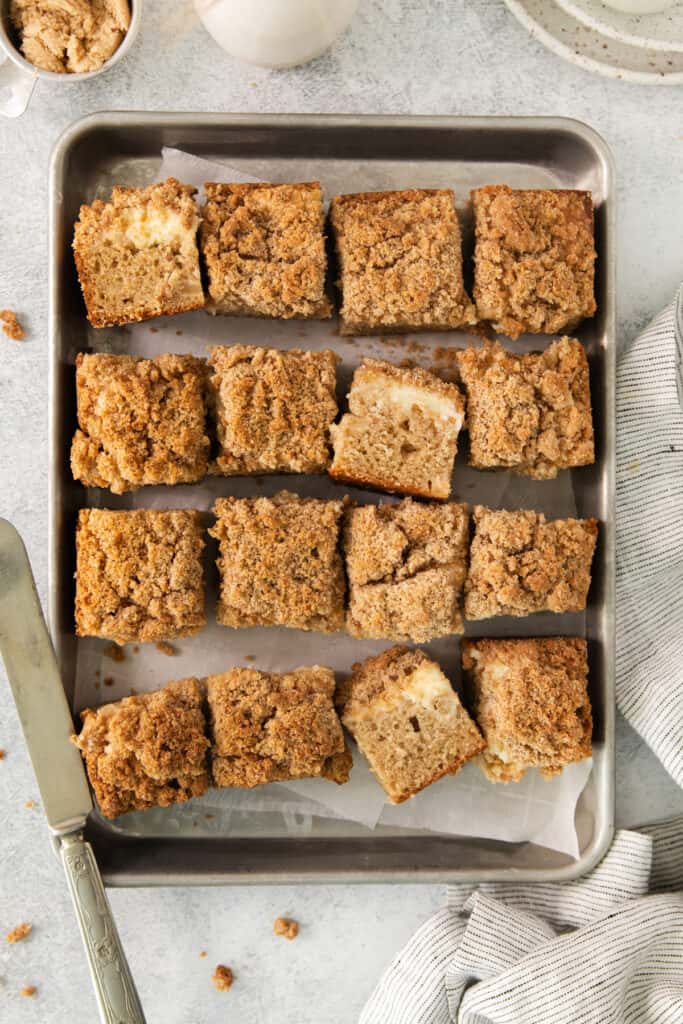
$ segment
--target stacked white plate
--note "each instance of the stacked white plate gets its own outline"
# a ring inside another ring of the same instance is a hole
[[[637,83],[668,85],[683,84],[683,2],[657,14],[638,15],[622,13],[596,0],[507,0],[507,6],[532,35],[559,55],[575,64],[609,77]]]

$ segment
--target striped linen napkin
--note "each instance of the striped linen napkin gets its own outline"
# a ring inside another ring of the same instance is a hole
[[[683,822],[682,818],[632,831],[619,831],[603,861],[582,880],[561,884],[484,884],[477,888],[460,885],[448,888],[448,905],[425,923],[391,964],[361,1014],[360,1024],[653,1024],[683,1024]],[[683,286],[672,304],[622,352],[617,373],[617,700],[620,710],[657,755],[676,782],[683,787],[683,401]]]

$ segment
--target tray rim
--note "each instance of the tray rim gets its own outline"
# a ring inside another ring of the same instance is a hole
[[[64,454],[56,449],[60,423],[58,334],[59,262],[58,224],[64,167],[70,151],[89,132],[108,128],[193,127],[324,128],[347,127],[462,129],[473,131],[504,130],[564,131],[587,144],[601,161],[607,185],[604,201],[606,225],[605,322],[605,381],[604,392],[607,445],[604,472],[607,505],[614,510],[615,490],[616,311],[615,208],[615,162],[605,139],[590,125],[569,117],[531,116],[390,115],[190,112],[114,110],[90,113],[69,125],[55,142],[49,163],[48,216],[49,274],[48,382],[49,462],[48,485],[48,625],[59,658],[60,643],[56,628],[60,581],[57,576],[59,536],[58,528],[59,458]],[[577,860],[561,867],[539,868],[504,867],[472,869],[454,867],[422,869],[410,865],[398,868],[351,867],[336,871],[283,867],[275,871],[224,870],[214,871],[164,869],[157,854],[159,840],[131,838],[120,843],[121,848],[132,843],[140,854],[134,867],[123,867],[116,856],[104,866],[103,875],[107,885],[122,887],[173,885],[381,883],[479,883],[487,881],[572,881],[594,868],[606,853],[614,833],[615,787],[615,523],[612,515],[609,529],[604,531],[605,568],[603,613],[607,624],[603,655],[604,695],[603,721],[606,770],[602,791],[605,807],[589,844]],[[171,857],[173,849],[195,840],[167,839],[162,844]]]

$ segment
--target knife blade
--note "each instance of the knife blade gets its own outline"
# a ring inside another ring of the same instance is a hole
[[[0,518],[0,648],[50,829],[59,835],[81,827],[92,808],[92,802],[80,753],[69,740],[74,728],[51,641],[44,620],[25,548],[18,533],[9,522]]]
[[[11,524],[0,517],[0,648],[38,784],[44,808],[66,875],[90,969],[102,1024],[145,1024],[144,1015],[116,928],[92,847],[84,838],[82,831],[92,803],[80,754],[70,741],[73,725],[54,652],[45,624],[26,551],[20,536]]]

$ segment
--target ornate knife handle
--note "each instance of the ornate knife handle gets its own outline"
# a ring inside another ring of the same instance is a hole
[[[82,833],[76,832],[60,838],[60,852],[88,959],[101,1017],[102,1024],[145,1024],[145,1018],[114,922],[99,870],[90,844],[84,841]]]

